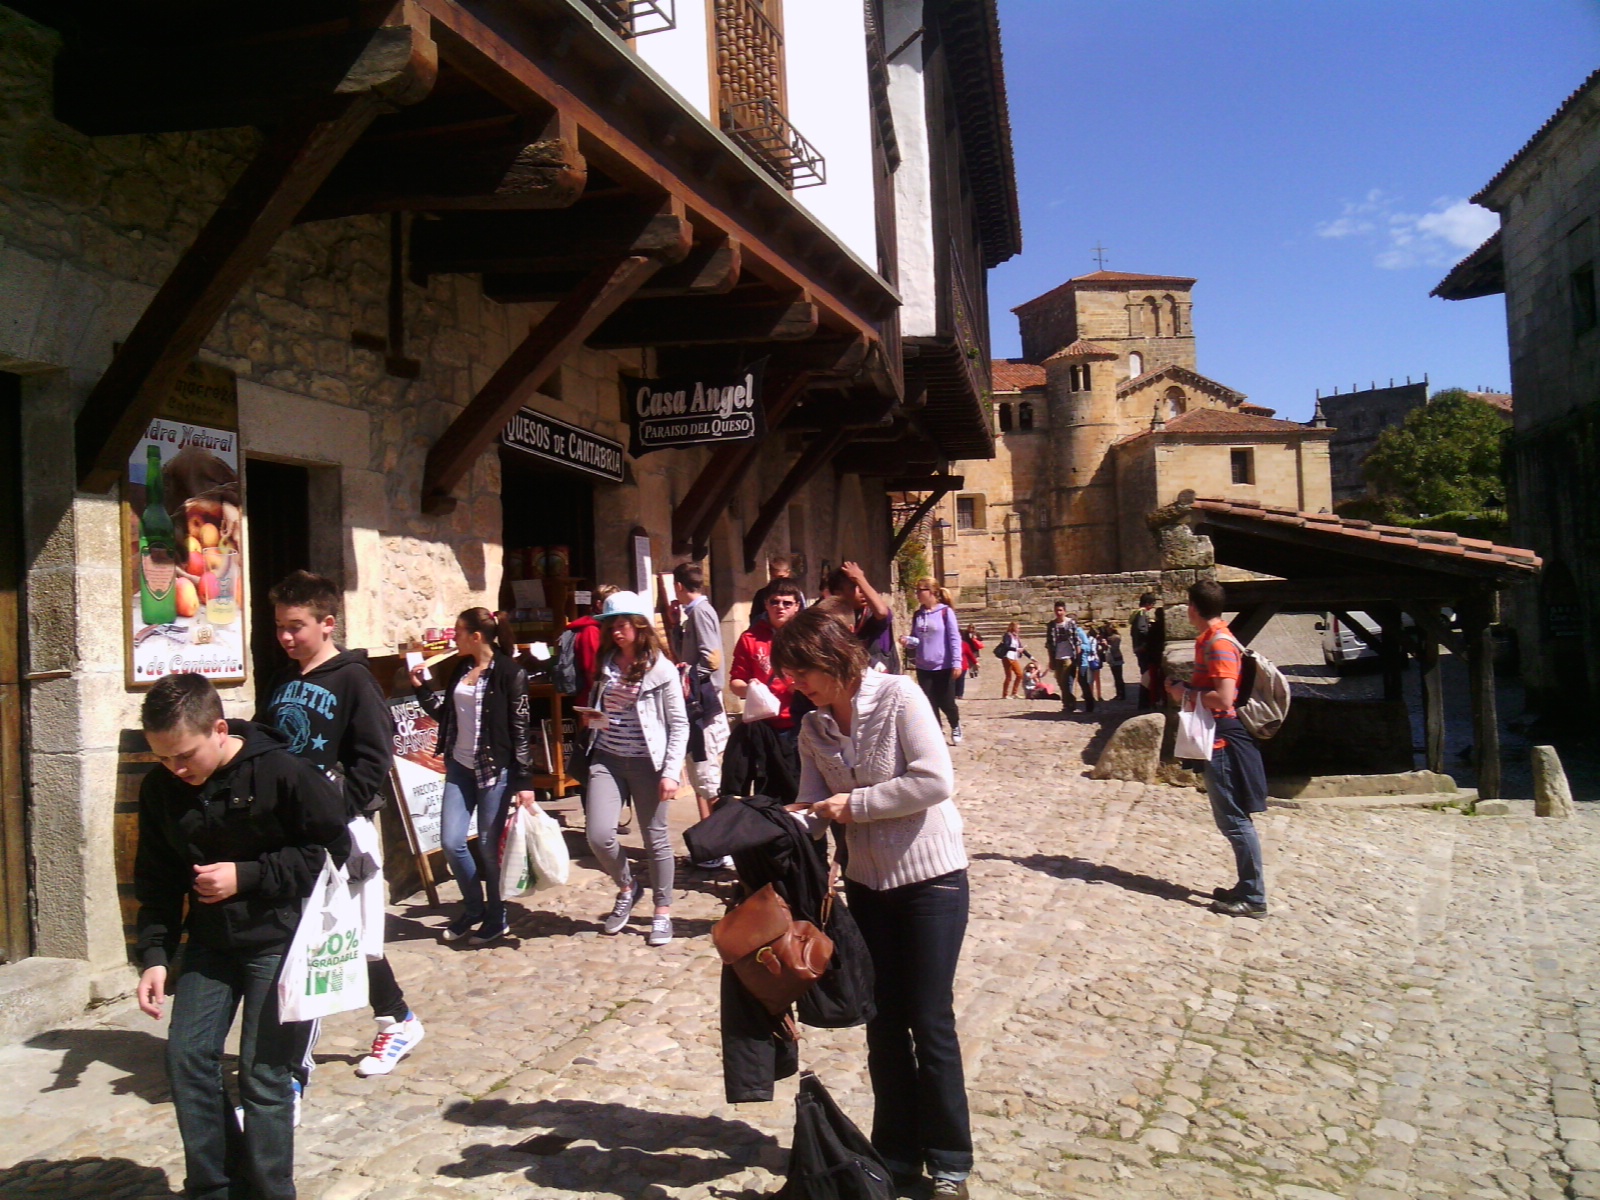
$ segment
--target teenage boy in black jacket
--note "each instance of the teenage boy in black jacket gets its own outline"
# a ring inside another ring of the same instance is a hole
[[[208,679],[194,673],[161,678],[144,699],[141,722],[158,765],[141,785],[134,891],[138,900],[139,1007],[159,1020],[167,997],[168,965],[186,932],[168,1037],[167,1067],[186,1163],[185,1195],[193,1200],[220,1200],[245,1194],[264,1200],[293,1200],[293,1065],[304,1044],[306,1023],[279,1023],[276,985],[280,964],[328,853],[341,863],[350,846],[340,798],[323,775],[288,752],[280,734],[249,722],[224,720],[220,698]],[[242,1000],[238,1077],[243,1119],[240,1129],[221,1080],[221,1056],[233,1017]]]
[[[291,660],[259,694],[266,697],[254,719],[287,735],[292,751],[325,772],[341,774],[347,819],[374,822],[385,798],[384,786],[393,762],[393,722],[387,702],[368,667],[366,650],[340,651],[333,639],[341,594],[331,580],[302,570],[290,574],[268,593],[274,609],[278,641]],[[424,1027],[411,1011],[388,959],[367,959],[369,997],[378,1028],[369,1053],[356,1066],[358,1076],[385,1075],[424,1038]],[[309,1081],[316,1024],[296,1077],[302,1093]],[[382,890],[381,866],[380,877],[365,884]],[[382,846],[375,831],[368,842]]]

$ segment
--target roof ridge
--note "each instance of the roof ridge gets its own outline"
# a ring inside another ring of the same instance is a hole
[[[1576,105],[1587,94],[1600,82],[1600,69],[1596,69],[1574,90],[1528,140],[1471,199],[1472,203],[1481,205],[1487,194],[1506,178],[1512,170],[1532,152]]]

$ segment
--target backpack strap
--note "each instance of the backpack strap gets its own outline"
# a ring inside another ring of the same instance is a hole
[[[1246,646],[1230,630],[1217,635],[1233,643],[1240,651],[1241,665],[1235,709],[1249,701],[1252,695],[1258,672],[1258,665],[1255,653]]]

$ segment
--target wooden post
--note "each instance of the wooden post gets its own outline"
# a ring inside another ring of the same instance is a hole
[[[1419,662],[1421,681],[1425,742],[1426,769],[1439,773],[1445,771],[1445,727],[1443,707],[1443,690],[1439,646],[1430,633],[1424,633]]]
[[[1402,639],[1403,631],[1400,613],[1397,609],[1381,608],[1372,613],[1378,621],[1381,632],[1380,660],[1383,679],[1384,700],[1389,701],[1400,701],[1404,699],[1403,684],[1406,653]]]
[[[22,628],[20,603],[22,576],[21,399],[19,377],[0,373],[0,453],[7,467],[0,477],[0,573],[0,962],[13,962],[30,954],[30,921],[24,785],[22,775]]]
[[[1492,610],[1492,595],[1482,595],[1464,604],[1461,615],[1467,643],[1474,732],[1474,753],[1479,799],[1501,799],[1501,770],[1491,626]]]
[[[803,488],[849,439],[852,432],[844,427],[828,433],[821,433],[794,463],[788,473],[764,503],[744,538],[743,547],[746,571],[753,571],[761,545],[794,495]]]

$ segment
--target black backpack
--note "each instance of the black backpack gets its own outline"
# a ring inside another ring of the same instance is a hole
[[[778,1200],[894,1200],[895,1188],[888,1167],[856,1125],[841,1110],[812,1071],[802,1072],[796,1102],[796,1121],[786,1182],[777,1194]]]
[[[578,680],[575,649],[576,629],[569,628],[560,635],[551,663],[550,672],[551,681],[557,692],[565,696],[575,695],[578,690]]]

